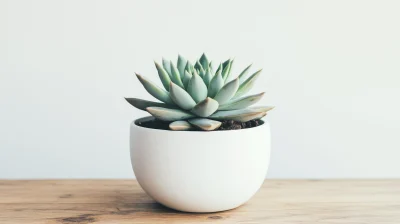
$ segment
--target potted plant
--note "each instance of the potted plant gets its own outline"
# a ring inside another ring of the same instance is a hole
[[[225,61],[214,71],[212,64],[204,54],[193,64],[180,55],[176,64],[163,58],[162,65],[154,62],[164,89],[156,85],[143,76],[136,74],[138,79],[149,93],[162,102],[155,102],[134,98],[125,99],[136,108],[149,112],[153,116],[137,119],[131,123],[130,145],[131,160],[134,172],[138,182],[145,192],[158,202],[166,206],[177,210],[189,212],[214,212],[232,209],[241,205],[250,199],[262,185],[269,165],[270,145],[270,130],[268,122],[261,120],[273,106],[249,107],[261,99],[264,93],[246,96],[260,74],[260,70],[246,78],[251,65],[246,68],[236,77],[231,78],[232,59]]]

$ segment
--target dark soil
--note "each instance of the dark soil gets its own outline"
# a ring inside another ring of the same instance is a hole
[[[216,130],[233,130],[250,128],[258,126],[262,124],[260,120],[253,120],[246,122],[241,122],[230,120],[226,120],[228,121],[222,121],[222,125]]]
[[[246,122],[241,122],[230,120],[225,120],[227,121],[222,121],[222,125],[215,131],[224,130],[234,130],[250,128],[258,126],[262,124],[262,120],[253,120]],[[152,119],[150,120],[138,121],[136,125],[147,128],[156,129],[166,130],[170,130],[169,127],[170,122],[167,122],[156,119]]]
[[[140,121],[136,124],[139,126],[147,128],[156,129],[166,130],[170,130],[169,127],[170,122],[167,122],[156,119],[152,119],[150,120]]]

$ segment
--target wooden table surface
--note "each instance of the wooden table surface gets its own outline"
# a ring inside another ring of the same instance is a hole
[[[274,224],[289,223],[316,223],[375,224],[400,223],[400,180],[266,180],[260,191],[246,204],[236,209],[224,212],[205,214],[196,214],[177,212],[156,203],[145,194],[135,180],[58,180],[22,181],[0,180],[0,224],[49,223],[92,223],[96,224],[105,223],[150,223],[154,224],[161,223],[266,223]]]

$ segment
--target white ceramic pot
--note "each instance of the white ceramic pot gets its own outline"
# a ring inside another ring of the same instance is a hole
[[[174,131],[151,129],[139,126],[135,123],[151,118],[147,117],[131,122],[130,149],[132,166],[137,180],[146,193],[159,203],[174,209],[187,212],[214,212],[232,209],[241,205],[250,199],[255,194],[262,184],[265,178],[269,164],[270,152],[270,129],[268,121],[257,127],[239,130],[202,132],[204,131]]]

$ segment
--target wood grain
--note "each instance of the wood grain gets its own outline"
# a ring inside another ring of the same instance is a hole
[[[156,203],[145,194],[135,180],[57,180],[19,181],[5,180],[0,182],[0,224],[46,223],[52,224],[91,223],[95,224],[114,223],[156,223],[267,223],[276,224],[299,223],[327,223],[364,224],[400,223],[400,180],[267,180],[255,197],[246,204],[236,209],[224,212],[208,214],[194,214],[177,212]]]

